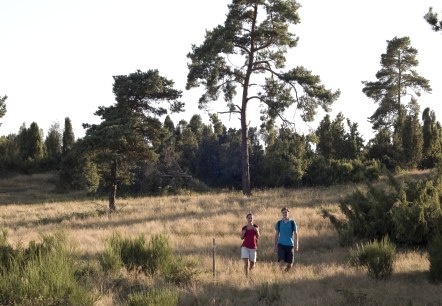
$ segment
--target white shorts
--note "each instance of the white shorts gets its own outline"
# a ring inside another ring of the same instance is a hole
[[[252,249],[244,247],[241,247],[241,258],[244,259],[248,259],[252,262],[256,262],[257,255],[257,251],[256,249]]]

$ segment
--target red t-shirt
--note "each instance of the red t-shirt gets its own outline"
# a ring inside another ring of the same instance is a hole
[[[245,226],[243,226],[242,230],[246,230],[245,236],[242,245],[244,247],[246,247],[250,249],[257,249],[257,234],[255,230],[253,229],[247,229],[247,225]],[[259,228],[258,225],[254,224],[255,228]]]

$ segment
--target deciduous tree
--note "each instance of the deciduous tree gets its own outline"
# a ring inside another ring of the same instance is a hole
[[[297,45],[298,39],[291,31],[290,26],[298,24],[300,20],[298,13],[300,5],[294,0],[233,0],[228,7],[228,13],[224,25],[219,25],[212,30],[207,32],[203,43],[199,46],[193,45],[192,50],[188,55],[190,61],[186,89],[202,85],[206,88],[199,101],[200,108],[204,108],[208,102],[217,100],[222,93],[228,108],[228,112],[240,114],[241,125],[242,187],[244,195],[251,195],[249,164],[249,146],[247,108],[252,100],[260,102],[264,114],[263,119],[283,118],[283,111],[294,104],[303,112],[302,116],[303,120],[309,121],[313,120],[317,108],[321,107],[328,112],[330,105],[339,97],[339,91],[334,92],[325,88],[321,83],[320,78],[301,66],[289,70],[285,69],[287,50]],[[239,103],[235,103],[234,98],[237,94],[237,87],[241,98]]]

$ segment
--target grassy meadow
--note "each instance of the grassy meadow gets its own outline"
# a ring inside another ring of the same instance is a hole
[[[134,237],[143,234],[147,240],[154,234],[167,234],[176,255],[199,261],[199,272],[192,284],[178,287],[167,283],[160,279],[134,272],[121,271],[116,275],[107,275],[103,273],[96,277],[94,288],[100,297],[96,305],[125,305],[127,294],[139,287],[166,287],[179,291],[179,305],[442,305],[442,284],[436,285],[428,281],[429,262],[425,251],[399,249],[392,277],[387,280],[375,280],[368,277],[366,271],[352,267],[348,264],[350,248],[339,247],[337,234],[329,221],[321,216],[321,207],[338,213],[339,199],[354,191],[357,185],[344,185],[325,188],[277,189],[254,192],[252,197],[246,198],[239,192],[224,192],[205,194],[117,199],[117,213],[110,215],[106,214],[107,200],[82,197],[77,193],[73,198],[55,193],[49,175],[14,176],[0,181],[0,228],[8,231],[9,240],[13,245],[26,244],[33,240],[39,240],[41,234],[50,234],[62,230],[75,245],[75,251],[79,260],[97,266],[99,256],[104,250],[108,238],[117,231],[125,236]],[[280,209],[283,205],[291,208],[290,216],[297,221],[299,236],[299,252],[295,254],[295,267],[288,273],[281,273],[273,252],[274,224],[280,217]],[[246,222],[245,215],[252,211],[262,234],[259,243],[257,267],[248,279],[244,276],[240,254],[240,229]],[[212,275],[212,239],[216,238],[216,279]]]

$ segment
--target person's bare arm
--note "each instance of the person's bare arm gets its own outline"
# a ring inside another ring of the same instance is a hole
[[[279,235],[279,231],[277,231],[275,232],[274,243],[274,251],[277,252],[277,246]]]

